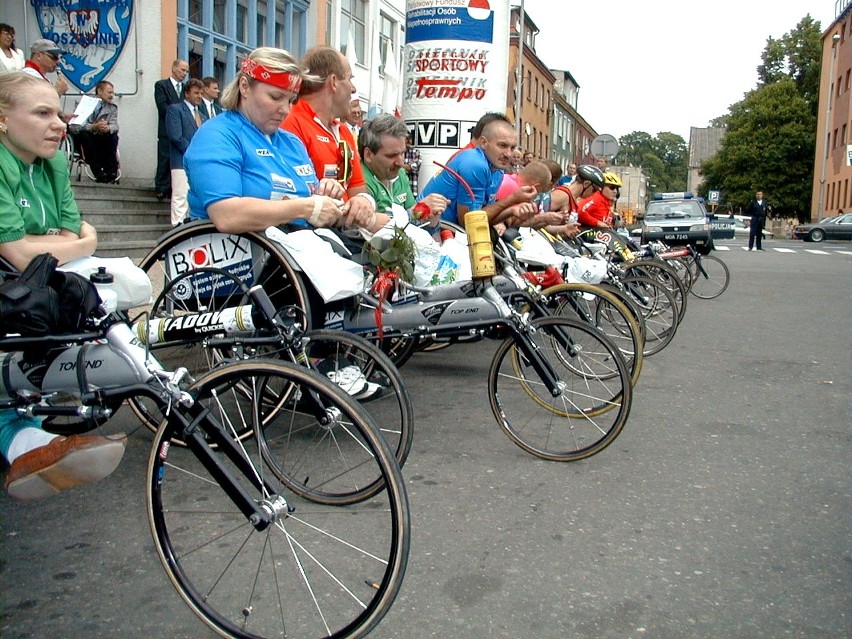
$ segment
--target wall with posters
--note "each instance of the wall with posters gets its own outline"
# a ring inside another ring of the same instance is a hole
[[[433,161],[444,163],[453,152],[470,142],[470,130],[482,115],[490,111],[505,112],[509,39],[509,0],[408,0],[406,7],[406,37],[403,72],[402,111],[423,159],[419,184],[425,184],[439,169]]]

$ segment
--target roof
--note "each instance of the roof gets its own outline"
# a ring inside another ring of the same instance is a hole
[[[720,147],[726,131],[724,128],[711,127],[703,128],[691,127],[690,131],[689,150],[689,156],[688,167],[698,167],[705,160],[716,154]]]

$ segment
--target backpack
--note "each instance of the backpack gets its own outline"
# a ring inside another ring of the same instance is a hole
[[[18,277],[9,279],[0,284],[0,334],[18,334],[28,337],[39,337],[59,333],[72,333],[84,330],[88,320],[98,310],[101,301],[94,284],[76,273],[57,271],[58,260],[52,254],[44,253],[34,258]]]

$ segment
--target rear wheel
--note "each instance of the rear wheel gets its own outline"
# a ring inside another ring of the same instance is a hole
[[[826,236],[824,231],[821,229],[814,229],[809,233],[808,240],[815,242],[820,242],[824,241]]]
[[[190,391],[204,412],[195,411],[196,425],[209,438],[233,438],[234,422],[248,421],[257,432],[264,431],[264,417],[287,420],[299,395],[315,395],[347,421],[350,440],[360,449],[361,466],[352,470],[369,482],[379,481],[384,488],[362,503],[352,506],[326,504],[303,493],[306,485],[278,481],[265,464],[261,437],[240,444],[237,453],[242,469],[224,451],[225,445],[212,452],[214,461],[233,479],[235,485],[273,517],[268,527],[257,526],[236,506],[222,482],[199,459],[205,445],[183,431],[176,417],[157,430],[148,464],[147,482],[148,516],[157,551],[169,579],[195,614],[220,635],[231,637],[282,637],[314,639],[321,637],[361,637],[378,624],[396,598],[405,572],[410,540],[410,519],[403,481],[397,464],[366,413],[336,387],[304,368],[272,362],[255,361],[226,366],[201,379]],[[336,454],[330,448],[317,445],[302,451],[318,462]],[[275,409],[267,401],[270,391],[285,391],[286,400]],[[192,442],[188,448],[169,446],[176,436]],[[250,387],[255,391],[249,396],[231,393],[234,387]],[[305,433],[289,442],[295,452],[309,435]],[[345,466],[338,466],[339,476],[345,475]]]
[[[710,299],[718,297],[729,287],[730,275],[727,265],[720,259],[714,256],[702,256],[700,260],[700,269],[698,260],[693,261],[691,267],[693,282],[690,290],[692,294],[701,299]]]

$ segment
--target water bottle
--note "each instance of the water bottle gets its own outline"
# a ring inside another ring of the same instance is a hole
[[[474,278],[486,278],[496,275],[496,267],[493,254],[493,247],[490,234],[490,226],[487,213],[483,211],[471,211],[466,214],[464,220],[465,229],[467,234],[472,268]]]
[[[113,312],[117,309],[118,295],[113,286],[114,279],[112,274],[106,271],[106,267],[99,266],[97,272],[90,274],[90,281],[96,286],[101,302],[101,308],[108,314]]]

